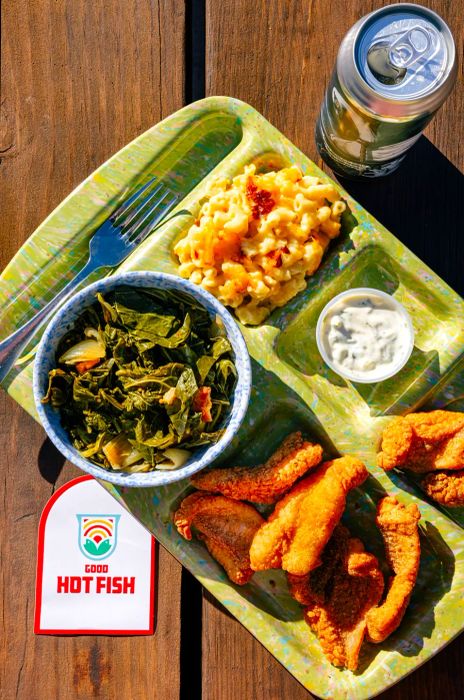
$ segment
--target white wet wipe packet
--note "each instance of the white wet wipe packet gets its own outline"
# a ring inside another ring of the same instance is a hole
[[[39,526],[34,630],[35,634],[78,634],[145,635],[154,633],[155,559],[155,540],[149,532],[92,477],[85,475],[67,483],[55,492],[48,502],[42,514]]]

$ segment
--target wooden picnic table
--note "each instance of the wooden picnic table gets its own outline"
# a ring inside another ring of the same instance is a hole
[[[2,89],[0,266],[1,270],[48,213],[95,168],[132,139],[184,104],[205,95],[232,95],[253,105],[319,164],[313,136],[315,120],[342,36],[360,16],[387,3],[373,0],[175,0],[4,0],[2,7]],[[138,638],[33,636],[36,537],[40,512],[55,488],[80,473],[74,466],[65,463],[46,440],[43,430],[2,391],[0,395],[0,435],[3,494],[0,516],[2,608],[0,696],[6,700],[85,700],[89,698],[243,700],[307,700],[311,696],[254,638],[213,600],[170,554],[160,547],[156,635]],[[453,93],[396,175],[375,183],[343,183],[350,193],[462,295],[464,291],[462,222],[464,147],[464,90],[461,77]],[[419,670],[381,696],[385,700],[458,700],[464,685],[464,638],[459,638]],[[461,60],[464,41],[463,4],[452,0],[423,0],[450,24]]]

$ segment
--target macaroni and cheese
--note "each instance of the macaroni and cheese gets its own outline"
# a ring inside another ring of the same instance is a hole
[[[263,321],[274,308],[281,306],[306,287],[305,277],[314,274],[331,239],[340,233],[340,217],[346,207],[332,183],[324,183],[317,177],[305,176],[296,165],[276,171],[258,174],[253,164],[232,180],[221,178],[212,183],[197,219],[184,238],[175,245],[174,251],[180,260],[179,274],[208,290],[224,304],[233,308],[240,321],[246,324],[256,325]]]

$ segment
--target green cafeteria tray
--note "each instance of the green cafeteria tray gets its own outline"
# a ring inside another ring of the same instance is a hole
[[[463,539],[464,509],[441,510],[426,499],[415,482],[397,473],[386,474],[375,465],[380,432],[395,414],[450,405],[455,410],[464,410],[464,379],[461,372],[464,346],[464,301],[341,188],[358,225],[333,243],[318,272],[310,278],[306,289],[257,328],[241,327],[252,359],[253,385],[249,410],[241,430],[219,463],[260,464],[289,432],[298,428],[322,444],[327,456],[345,452],[362,458],[371,474],[364,486],[350,494],[344,519],[352,532],[361,536],[367,549],[383,559],[380,536],[374,526],[375,502],[386,492],[398,496],[403,503],[416,502],[421,511],[422,557],[418,581],[401,627],[383,645],[364,644],[358,673],[337,669],[327,662],[315,637],[304,621],[302,608],[290,597],[283,571],[258,572],[245,587],[233,586],[200,541],[183,541],[171,523],[171,513],[190,486],[184,482],[157,489],[128,489],[103,483],[208,590],[310,691],[323,698],[359,700],[377,695],[417,668],[454,638],[464,628],[464,564]],[[185,196],[176,208],[195,212],[211,180],[220,175],[234,176],[252,161],[263,167],[298,163],[306,173],[330,180],[321,170],[249,105],[229,97],[211,97],[189,105],[147,131],[111,158],[74,190],[32,235],[0,276],[0,326],[4,338],[22,323],[80,269],[86,259],[89,238],[126,190],[150,174],[155,174]],[[409,311],[415,330],[415,347],[409,363],[397,376],[377,385],[350,384],[325,367],[315,345],[315,325],[322,307],[336,294],[352,286],[375,287],[394,295]],[[172,243],[185,233],[190,218],[179,215],[162,224],[118,269],[123,270],[155,270],[177,273]],[[35,418],[31,382],[36,337],[23,360],[3,382],[5,390]]]

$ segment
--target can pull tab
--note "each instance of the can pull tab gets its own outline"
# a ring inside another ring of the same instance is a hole
[[[432,30],[419,25],[415,25],[399,36],[395,35],[385,36],[370,47],[367,54],[367,63],[375,78],[385,84],[395,85],[401,83],[405,77],[408,69],[423,56],[428,53],[432,45]],[[390,40],[395,37],[393,44]]]
[[[401,36],[391,45],[388,56],[390,63],[395,67],[399,69],[409,67],[424,54],[428,51],[432,44],[430,31],[421,26],[417,25],[408,30],[406,33]]]

